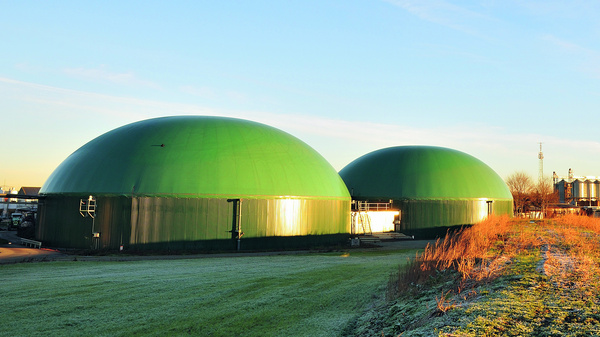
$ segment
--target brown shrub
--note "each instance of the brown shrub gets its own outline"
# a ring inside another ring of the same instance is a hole
[[[492,248],[503,248],[510,229],[510,219],[506,216],[501,217],[490,217],[485,220],[470,227],[465,227],[447,234],[443,239],[439,239],[433,244],[428,244],[425,249],[406,265],[399,268],[399,273],[391,277],[388,286],[388,297],[392,297],[416,284],[422,284],[438,273],[449,270],[458,272],[460,281],[475,280],[479,281],[493,277],[498,274],[505,260],[499,261],[502,251],[493,252]]]

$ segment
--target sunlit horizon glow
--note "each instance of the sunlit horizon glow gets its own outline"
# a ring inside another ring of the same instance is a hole
[[[503,178],[518,170],[537,178],[539,142],[543,142],[545,176],[566,176],[570,167],[577,176],[600,176],[600,141],[595,123],[600,99],[600,28],[596,17],[600,4],[590,0],[573,3],[524,1],[475,2],[390,0],[366,2],[250,2],[144,3],[124,2],[100,5],[84,2],[38,3],[16,2],[5,4],[0,27],[0,35],[9,47],[3,52],[0,73],[0,121],[4,135],[3,163],[0,167],[0,183],[4,187],[41,186],[53,170],[77,148],[106,132],[126,124],[154,117],[181,115],[205,115],[243,118],[270,125],[296,136],[318,151],[338,170],[364,154],[385,147],[404,145],[428,145],[449,147],[469,154],[485,162]]]
[[[395,217],[400,215],[400,211],[385,211],[379,210],[377,211],[363,211],[359,212],[358,216],[354,217],[354,222],[352,225],[354,229],[353,233],[364,233],[365,229],[359,218],[361,216],[365,217],[369,217],[370,229],[371,232],[390,232],[395,231],[395,225],[394,223]]]

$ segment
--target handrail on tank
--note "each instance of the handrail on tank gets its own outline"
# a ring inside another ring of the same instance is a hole
[[[392,207],[392,203],[388,203],[361,201],[356,201],[357,205],[356,209],[359,211],[383,211],[390,210]]]

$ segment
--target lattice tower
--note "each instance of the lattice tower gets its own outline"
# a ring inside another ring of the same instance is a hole
[[[543,179],[543,160],[544,156],[542,150],[542,144],[540,141],[539,146],[540,144],[540,151],[538,155],[539,161],[539,173],[538,180],[541,182]]]

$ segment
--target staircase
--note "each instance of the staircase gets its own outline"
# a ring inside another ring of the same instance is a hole
[[[411,240],[415,238],[413,236],[409,236],[402,233],[394,232],[385,232],[381,233],[375,233],[379,238],[382,241],[406,240],[409,239]]]
[[[384,241],[412,240],[414,237],[406,235],[402,233],[394,232],[380,232],[376,233],[372,233],[371,235],[359,235],[358,237],[360,241],[360,245],[376,245],[381,242]]]

